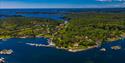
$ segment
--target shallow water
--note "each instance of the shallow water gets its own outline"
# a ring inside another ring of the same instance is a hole
[[[4,57],[6,59],[7,63],[125,63],[125,40],[122,40],[114,42],[107,44],[105,44],[101,47],[88,50],[80,52],[74,53],[69,52],[64,50],[54,49],[56,48],[41,47],[37,47],[24,44],[27,43],[36,43],[41,44],[39,43],[46,44],[47,44],[47,39],[43,38],[37,38],[23,39],[19,39],[15,38],[13,39],[9,39],[6,41],[0,41],[0,49],[11,49],[15,52],[11,55],[0,55],[0,57]],[[110,48],[111,46],[115,46],[113,45],[118,45],[122,47],[122,49],[120,50],[115,51]],[[99,49],[103,47],[104,47],[108,50],[105,52],[101,52]]]

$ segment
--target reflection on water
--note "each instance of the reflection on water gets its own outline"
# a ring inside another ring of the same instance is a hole
[[[11,55],[0,55],[1,57],[5,57],[7,62],[10,63],[123,63],[125,62],[124,57],[125,59],[125,40],[121,40],[110,43],[107,43],[98,48],[96,48],[85,51],[74,53],[68,52],[64,50],[54,49],[56,48],[40,47],[36,47],[27,45],[24,43],[36,43],[41,44],[39,43],[46,44],[47,44],[47,39],[43,38],[35,38],[23,39],[19,39],[15,38],[13,39],[9,39],[6,41],[0,41],[0,49],[11,49],[15,52]],[[112,51],[111,46],[115,46],[118,45],[122,47],[122,49],[118,50],[113,50]],[[100,51],[100,47],[101,48],[103,47],[107,49],[105,52]]]

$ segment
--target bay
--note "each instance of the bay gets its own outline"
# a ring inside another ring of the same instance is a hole
[[[9,39],[5,41],[0,41],[0,49],[11,49],[15,52],[11,55],[0,55],[0,57],[4,57],[6,59],[7,63],[123,63],[125,62],[124,57],[125,59],[125,40],[121,40],[106,44],[102,45],[101,47],[95,48],[84,51],[74,53],[59,49],[48,47],[40,47],[30,46],[25,43],[32,43],[43,44],[47,44],[47,39],[43,38],[32,38],[26,39],[12,38],[14,39]],[[113,50],[112,51],[111,46],[115,46],[117,45],[123,47],[119,50]],[[108,50],[104,52],[100,51],[101,50],[99,49],[103,47],[107,49]]]

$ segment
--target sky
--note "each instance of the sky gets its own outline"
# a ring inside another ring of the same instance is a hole
[[[118,7],[119,8],[120,7],[121,8],[125,7],[125,0],[0,0],[0,8],[114,8]]]

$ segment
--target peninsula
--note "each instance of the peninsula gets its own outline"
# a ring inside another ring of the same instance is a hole
[[[41,18],[35,18],[25,17],[21,16],[11,17],[0,19],[0,24],[1,22],[0,29],[0,39],[15,38],[28,38],[43,37],[47,38],[51,41],[48,42],[52,42],[56,48],[66,49],[66,50],[70,51],[75,52],[88,49],[91,48],[97,47],[101,45],[106,42],[110,42],[122,39],[123,38],[125,38],[125,14],[119,13],[99,13],[95,12],[97,13],[72,13],[64,14],[66,15],[62,18],[65,20],[57,20]]]

